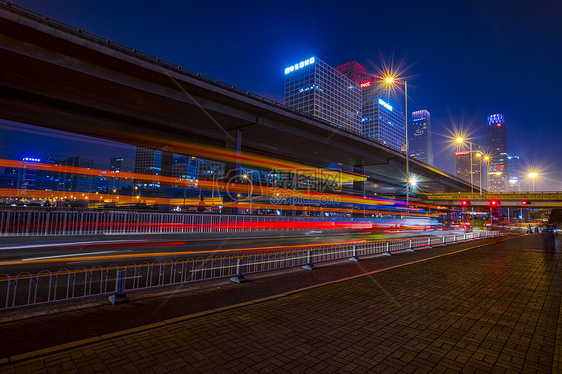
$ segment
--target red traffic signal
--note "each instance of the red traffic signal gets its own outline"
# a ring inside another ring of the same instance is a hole
[[[530,201],[524,200],[522,202],[521,200],[521,205],[530,205],[531,203]]]
[[[470,201],[466,200],[462,200],[464,201],[461,201],[461,206],[466,207],[464,206],[468,206],[470,205]]]
[[[499,205],[499,201],[494,199],[495,200],[491,200],[490,203],[490,205],[493,207],[495,207]]]

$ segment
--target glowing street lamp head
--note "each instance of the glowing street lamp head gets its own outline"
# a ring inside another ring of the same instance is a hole
[[[535,172],[530,172],[528,176],[533,179],[537,177],[539,175]]]
[[[461,137],[457,137],[456,140],[456,142],[460,144],[464,142],[464,139]]]
[[[480,158],[481,156],[482,158],[482,153],[478,152],[476,155],[476,157]]]
[[[489,155],[485,155],[484,158],[485,161],[489,161],[490,157]]]
[[[415,187],[417,184],[417,180],[414,178],[410,178],[408,183],[413,187]]]
[[[394,82],[394,77],[390,76],[387,76],[385,79],[385,83],[389,84],[393,84]]]

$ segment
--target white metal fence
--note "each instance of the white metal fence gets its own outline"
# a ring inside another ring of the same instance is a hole
[[[345,259],[356,259],[361,256],[367,256],[441,245],[476,239],[504,235],[501,231],[470,232],[462,235],[420,237],[416,238],[366,242],[353,242],[253,253],[235,253],[223,256],[201,257],[163,261],[145,262],[139,264],[131,263],[124,266],[112,265],[106,267],[96,266],[89,268],[82,267],[74,270],[62,269],[55,272],[45,270],[35,274],[23,272],[16,275],[0,274],[0,311],[86,298],[115,295],[122,296],[126,293],[148,289],[223,278],[230,278],[234,281],[241,281],[245,275],[300,266],[311,268],[316,263]]]
[[[81,235],[134,234],[132,233],[147,234],[206,232],[266,231],[326,228],[330,228],[329,223],[344,221],[348,223],[371,222],[367,219],[336,219],[328,217],[257,216],[196,214],[113,211],[8,211],[0,211],[0,237],[16,236]]]

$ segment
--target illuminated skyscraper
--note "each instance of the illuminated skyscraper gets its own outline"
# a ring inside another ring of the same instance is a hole
[[[508,156],[509,175],[508,184],[508,192],[520,192],[519,165],[519,156]]]
[[[470,151],[465,151],[461,152],[455,152],[456,164],[456,176],[470,183],[471,181],[471,160]],[[480,151],[472,150],[472,183],[474,186],[479,188],[481,179],[480,176],[480,159],[475,155]]]
[[[383,83],[381,75],[366,75],[366,69],[355,61],[352,61],[335,68],[340,72],[360,84],[362,95],[362,127],[363,135],[373,139],[398,150],[401,150],[406,140],[405,116],[402,110],[402,103],[403,99],[398,86],[391,88]]]
[[[409,147],[410,155],[431,165],[435,164],[434,163],[432,137],[430,114],[427,110],[421,110],[412,112],[412,121],[410,133],[410,142]]]
[[[490,156],[488,173],[489,179],[489,188],[491,192],[506,192],[508,188],[509,167],[508,160],[508,150],[506,136],[505,120],[503,114],[494,114],[487,117],[488,126],[487,129],[487,152]]]
[[[135,173],[164,176],[171,176],[172,174],[173,153],[168,151],[163,151],[137,146],[135,154],[134,171]],[[160,181],[140,180],[135,180],[134,184],[144,185],[149,188],[157,188],[161,186]]]
[[[329,122],[333,125],[359,134],[362,134],[361,113],[361,91],[358,83],[346,77],[332,67],[315,57],[311,57],[285,69],[285,78],[284,97],[285,105]]]

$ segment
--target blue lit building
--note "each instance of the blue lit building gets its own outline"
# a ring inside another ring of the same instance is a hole
[[[355,61],[352,61],[335,68],[340,72],[353,81],[359,83],[361,90],[362,134],[381,143],[398,150],[401,150],[406,141],[406,136],[405,115],[402,111],[402,104],[403,98],[400,94],[400,90],[395,87],[391,89],[382,82],[382,78],[380,74],[374,75],[366,75],[366,69]]]
[[[508,180],[508,192],[520,192],[520,186],[519,163],[520,157],[515,155],[516,156],[508,156],[509,179]]]
[[[336,127],[345,129],[360,134],[362,133],[361,112],[361,91],[358,83],[348,78],[329,65],[315,57],[311,57],[285,69],[284,100],[286,106],[303,112],[329,122]]]
[[[430,113],[426,110],[412,111],[412,120],[410,128],[409,147],[410,155],[431,165],[434,165],[434,161]]]
[[[503,114],[494,114],[487,117],[487,121],[488,125],[487,130],[487,152],[490,156],[488,173],[489,181],[489,188],[490,192],[504,192],[508,191],[509,166],[508,159],[508,151],[506,135],[506,128]]]

